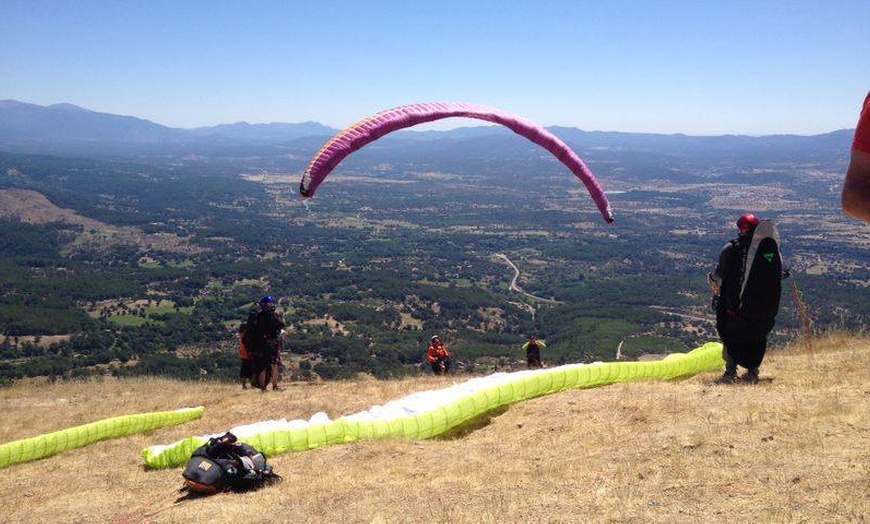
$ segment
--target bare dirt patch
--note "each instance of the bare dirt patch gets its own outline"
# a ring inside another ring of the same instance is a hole
[[[423,329],[423,324],[422,320],[417,319],[413,317],[411,313],[399,311],[399,314],[401,319],[399,327],[400,330],[404,329],[419,330]]]
[[[61,208],[55,205],[42,194],[33,190],[19,189],[5,189],[0,191],[0,215],[16,218],[24,222],[35,224],[40,224],[54,222],[61,222],[83,226],[84,228],[109,229],[108,225],[99,221],[82,216],[72,210]]]
[[[0,215],[15,218],[28,223],[39,224],[58,222],[81,226],[83,231],[67,246],[66,251],[102,251],[114,245],[133,245],[145,250],[151,249],[182,254],[192,254],[203,252],[203,248],[190,244],[189,241],[174,234],[162,233],[147,234],[137,227],[115,226],[80,215],[76,211],[59,207],[42,194],[33,190],[19,189],[0,189]]]
[[[11,344],[16,345],[30,343],[42,348],[46,348],[55,343],[67,341],[71,339],[73,335],[54,335],[30,336],[8,337],[4,335],[0,335],[0,344],[4,343],[8,340]]]
[[[313,326],[327,326],[333,334],[344,336],[351,334],[343,325],[343,324],[331,316],[327,315],[322,318],[308,320],[303,322],[303,324]]]

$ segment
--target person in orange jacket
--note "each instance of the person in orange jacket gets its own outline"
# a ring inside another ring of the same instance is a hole
[[[240,368],[240,380],[243,389],[248,389],[248,382],[250,381],[253,386],[253,381],[251,376],[253,368],[251,359],[244,342],[244,337],[247,326],[246,322],[242,322],[239,327],[238,331],[239,345],[239,351],[241,363]]]
[[[451,365],[451,354],[437,334],[431,338],[431,342],[427,351],[427,361],[429,362],[434,374],[439,375],[448,373]]]

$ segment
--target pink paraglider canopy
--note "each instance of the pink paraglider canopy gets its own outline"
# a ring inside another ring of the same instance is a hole
[[[560,139],[542,127],[518,116],[491,107],[459,102],[434,102],[406,105],[379,112],[348,127],[334,136],[314,155],[302,177],[299,194],[304,198],[313,196],[318,187],[335,167],[345,158],[358,149],[394,131],[424,123],[452,117],[463,117],[484,120],[502,125],[548,150],[584,184],[605,220],[610,224],[615,220],[603,189],[581,158]]]

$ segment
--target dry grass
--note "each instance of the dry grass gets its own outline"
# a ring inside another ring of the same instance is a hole
[[[0,408],[4,414],[0,442],[119,414],[204,404],[207,413],[198,421],[144,435],[103,442],[38,461],[0,470],[0,482],[7,488],[0,502],[1,522],[192,522],[267,521],[288,522],[598,522],[602,521],[705,522],[825,522],[866,521],[870,515],[870,390],[870,339],[833,335],[813,342],[811,353],[797,345],[770,353],[762,369],[763,382],[757,386],[720,386],[712,384],[715,374],[707,374],[684,381],[637,383],[566,392],[513,405],[484,426],[459,437],[424,441],[370,441],[277,456],[270,460],[285,482],[248,495],[227,494],[174,504],[181,470],[145,471],[137,454],[145,446],[268,418],[309,416],[320,409],[334,416],[354,412],[416,390],[447,386],[451,379],[435,378],[385,382],[367,380],[321,385],[289,385],[283,392],[244,392],[231,385],[174,382],[159,379],[18,385],[0,390]]]

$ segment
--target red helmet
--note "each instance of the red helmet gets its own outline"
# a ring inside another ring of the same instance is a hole
[[[752,213],[745,213],[738,219],[736,224],[741,234],[745,234],[754,231],[760,222],[758,218]]]

